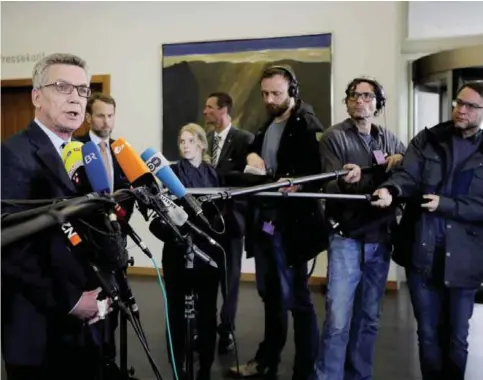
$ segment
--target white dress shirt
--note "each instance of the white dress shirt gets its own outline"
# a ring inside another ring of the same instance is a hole
[[[223,146],[225,142],[230,129],[233,125],[231,124],[227,127],[221,132],[218,134],[215,130],[214,133],[214,138],[218,138],[218,148],[217,152],[213,152],[212,151],[214,157],[216,153],[217,160],[216,164],[218,164]]]
[[[104,140],[107,144],[107,154],[109,159],[111,174],[110,178],[111,178],[113,182],[114,176],[113,158],[111,153],[110,144],[109,138],[105,139],[101,139],[100,137],[96,135],[90,130],[89,132],[89,136],[92,142],[93,142],[98,146],[100,151],[99,143],[100,144]],[[113,184],[114,183],[110,183],[111,187],[113,190]]]
[[[62,157],[63,145],[66,146],[64,145],[68,143],[72,140],[70,138],[66,141],[64,140],[53,132],[53,131],[49,129],[44,125],[36,118],[34,120],[38,125],[45,133],[49,138],[58,153],[59,153],[60,157]]]

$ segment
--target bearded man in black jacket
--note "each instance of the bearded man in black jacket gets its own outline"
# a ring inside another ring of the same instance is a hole
[[[308,285],[307,261],[324,250],[325,239],[321,239],[322,233],[317,201],[312,199],[265,199],[255,201],[249,208],[245,245],[248,257],[255,257],[257,287],[265,308],[265,335],[254,358],[240,368],[241,377],[259,376],[276,377],[281,354],[286,341],[288,326],[288,309],[292,312],[294,322],[295,344],[296,349],[293,379],[307,379],[313,368],[317,347],[317,320]],[[299,87],[294,73],[287,67],[275,66],[264,71],[260,81],[262,97],[270,118],[257,133],[247,156],[247,166],[264,175],[270,182],[321,173],[321,164],[317,134],[323,132],[323,128],[310,105],[299,99]],[[315,191],[318,185],[282,187],[281,191]],[[236,372],[236,366],[230,370]]]

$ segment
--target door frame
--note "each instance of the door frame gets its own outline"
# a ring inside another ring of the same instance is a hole
[[[27,87],[32,86],[32,79],[28,78],[24,79],[1,79],[1,87],[11,88],[20,87]],[[93,75],[91,79],[91,84],[101,84],[103,93],[110,95],[110,74],[102,74],[100,75]]]

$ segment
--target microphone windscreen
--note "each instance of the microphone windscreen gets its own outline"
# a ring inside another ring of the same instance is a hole
[[[64,165],[64,167],[70,179],[74,184],[78,193],[83,194],[91,192],[92,190],[85,172],[84,163],[83,165],[82,149],[83,143],[76,141],[72,141],[65,146],[62,152],[62,158]]]
[[[62,160],[66,171],[68,175],[71,180],[76,170],[83,165],[82,149],[83,143],[76,141],[72,141],[67,143],[62,152]]]
[[[116,159],[124,173],[129,182],[132,184],[139,178],[145,174],[150,172],[148,167],[137,153],[127,141],[123,138],[119,138],[111,144],[112,149],[114,153]]]
[[[90,141],[82,146],[82,153],[84,165],[87,177],[94,192],[103,193],[112,193],[112,188],[106,168],[103,162],[99,148],[94,142]]]
[[[166,222],[162,219],[159,217],[157,217],[153,219],[149,225],[149,229],[150,231],[155,237],[164,242],[170,241],[174,241],[175,240],[173,232]]]
[[[183,198],[187,194],[187,190],[176,175],[171,168],[168,160],[159,152],[156,152],[153,148],[148,148],[141,155],[142,159],[146,162],[147,166],[152,173],[161,181],[164,186],[168,188],[170,192],[174,194],[178,198]]]

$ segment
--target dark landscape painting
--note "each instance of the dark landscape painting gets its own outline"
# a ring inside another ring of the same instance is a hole
[[[232,113],[233,124],[240,128],[256,132],[267,116],[261,100],[259,82],[260,75],[267,67],[280,64],[290,66],[294,72],[300,85],[300,97],[313,106],[318,117],[326,128],[331,124],[331,34],[313,35],[243,40],[217,41],[176,44],[167,44],[162,46],[162,108],[163,154],[170,160],[178,159],[177,138],[178,132],[183,125],[193,122],[204,126],[203,113],[205,99],[211,92],[228,92],[235,102]]]

